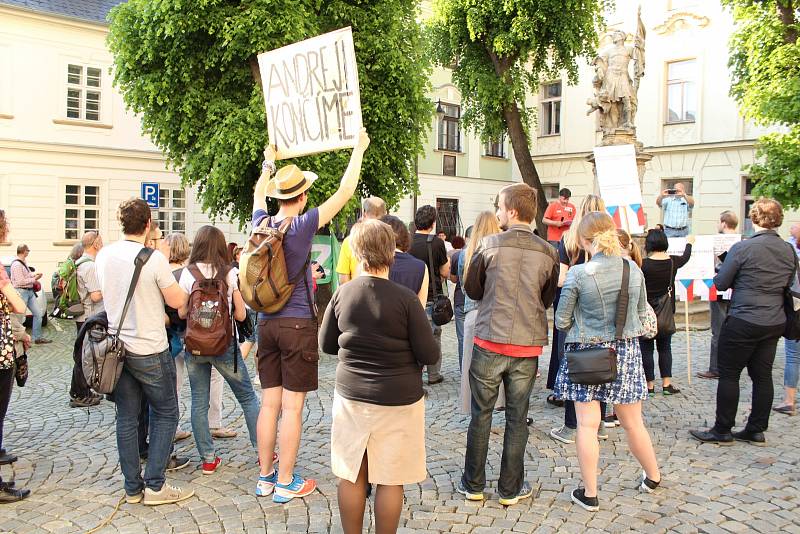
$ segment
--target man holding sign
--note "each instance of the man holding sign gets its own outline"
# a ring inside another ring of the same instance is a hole
[[[300,442],[305,394],[318,388],[318,361],[317,322],[308,300],[307,289],[312,283],[310,269],[305,269],[305,283],[296,283],[287,304],[274,314],[259,313],[258,334],[258,370],[262,391],[262,400],[258,423],[258,440],[260,472],[256,490],[256,496],[273,495],[273,502],[285,503],[296,497],[305,497],[316,489],[316,482],[293,473]],[[300,272],[310,255],[314,234],[333,219],[355,193],[361,168],[362,159],[370,141],[365,129],[361,128],[347,168],[337,191],[318,207],[304,213],[308,199],[307,192],[317,177],[290,164],[284,167],[270,180],[274,167],[275,151],[270,145],[265,152],[265,169],[255,187],[252,227],[256,227],[268,216],[266,196],[277,199],[280,209],[268,224],[277,228],[285,218],[293,217],[283,243],[287,272]],[[277,470],[273,464],[273,456],[278,435],[278,420],[280,416],[280,463]]]

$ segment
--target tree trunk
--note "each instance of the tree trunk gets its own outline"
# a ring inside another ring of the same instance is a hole
[[[536,218],[536,224],[540,237],[547,239],[547,227],[543,224],[542,219],[548,204],[538,173],[531,156],[528,137],[525,131],[520,112],[516,102],[506,106],[503,112],[514,152],[515,159],[520,170],[523,182],[536,189],[538,202]]]
[[[779,19],[784,26],[784,40],[786,44],[795,44],[798,39],[798,33],[794,26],[797,22],[795,16],[795,10],[797,9],[794,4],[793,0],[780,0],[776,2]]]

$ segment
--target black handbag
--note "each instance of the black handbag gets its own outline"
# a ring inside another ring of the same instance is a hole
[[[238,334],[238,338],[241,342],[253,336],[254,332],[255,325],[253,323],[251,315],[248,313],[243,321],[236,321],[236,327]]]
[[[600,385],[613,382],[617,379],[618,372],[617,367],[617,352],[613,347],[597,346],[568,352],[565,354],[569,379],[573,384],[588,385]],[[623,259],[623,266],[622,283],[618,299],[615,320],[615,339],[621,339],[626,321],[628,312],[630,267],[628,261]]]
[[[785,338],[791,340],[800,340],[800,312],[796,307],[796,302],[800,303],[800,264],[798,261],[796,253],[792,250],[795,261],[795,274],[790,281],[790,285],[785,289],[784,302],[784,308],[786,316],[786,323],[784,333]]]
[[[429,263],[430,278],[429,283],[433,284],[433,297],[431,318],[433,323],[438,326],[443,326],[452,320],[454,314],[451,302],[447,296],[438,293],[437,288],[436,277],[440,276],[434,268],[432,253],[432,243],[435,236],[429,235],[427,239],[427,248]]]
[[[674,318],[673,295],[673,285],[672,283],[674,271],[674,266],[672,258],[670,258],[670,264],[671,268],[670,275],[670,284],[667,293],[663,295],[653,302],[652,306],[656,314],[657,320],[657,336],[668,335],[672,335],[677,331]]]

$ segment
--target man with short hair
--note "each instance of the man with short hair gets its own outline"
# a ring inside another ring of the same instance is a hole
[[[656,200],[656,204],[663,209],[663,226],[667,237],[685,237],[689,235],[688,220],[689,210],[694,206],[695,202],[692,196],[686,193],[684,184],[679,182],[674,185],[674,188],[663,190]]]
[[[83,254],[76,262],[76,276],[78,293],[84,311],[82,315],[75,317],[76,332],[80,332],[86,319],[97,313],[103,311],[102,295],[97,273],[95,259],[103,244],[101,236],[95,231],[87,231],[83,236],[81,242]],[[80,362],[76,362],[73,369],[70,391],[70,407],[84,407],[93,406],[100,403],[102,397],[92,392],[87,383]]]
[[[447,237],[447,233],[443,230],[439,230],[436,235],[440,239],[441,239],[445,246],[448,257],[453,249],[453,248],[452,244],[448,241]]]
[[[164,322],[164,304],[179,309],[187,303],[188,295],[177,283],[163,254],[155,250],[143,267],[119,334],[127,352],[122,371],[113,395],[117,408],[116,432],[121,471],[124,477],[127,502],[155,505],[179,502],[192,496],[194,492],[165,483],[165,475],[178,422],[178,411],[175,363],[170,353]],[[124,239],[101,248],[96,257],[96,270],[109,327],[114,332],[119,324],[135,268],[135,260],[143,248],[153,223],[149,206],[141,199],[131,199],[121,203],[117,212]],[[138,426],[144,400],[150,405],[148,458],[143,480],[141,474]]]
[[[357,276],[359,272],[358,263],[352,252],[350,245],[350,239],[348,235],[343,241],[339,253],[339,257],[336,269],[340,284],[344,284]],[[362,216],[360,220],[379,219],[387,214],[386,203],[380,197],[368,197],[362,200]]]
[[[17,256],[12,262],[10,268],[10,277],[13,287],[17,289],[20,296],[32,314],[32,335],[33,343],[38,344],[44,344],[51,343],[51,340],[42,337],[42,328],[43,310],[40,310],[36,300],[37,295],[33,288],[36,283],[41,279],[43,273],[34,273],[32,269],[28,267],[26,260],[30,252],[29,248],[26,244],[22,244],[17,247]]]
[[[504,383],[506,399],[505,415],[506,423],[498,489],[500,505],[508,506],[532,495],[532,488],[525,479],[524,460],[528,435],[527,416],[530,394],[534,383],[542,347],[548,343],[548,327],[546,309],[552,305],[558,284],[559,262],[556,251],[545,241],[533,234],[531,224],[535,220],[537,202],[536,191],[527,184],[520,183],[504,187],[499,194],[497,215],[504,232],[483,238],[470,260],[464,288],[469,298],[479,301],[469,379],[472,394],[471,413],[463,475],[456,488],[469,500],[483,500],[486,483],[485,470],[492,416],[500,385]]]
[[[269,146],[265,151],[264,171],[255,186],[252,227],[256,228],[268,217],[266,197],[277,199],[279,211],[266,222],[272,227],[278,227],[287,218],[292,218],[283,240],[283,250],[289,279],[303,278],[295,284],[288,302],[276,313],[259,313],[258,340],[258,372],[262,389],[262,399],[257,431],[260,472],[256,488],[256,496],[272,496],[273,502],[286,503],[295,498],[307,496],[316,489],[316,482],[294,473],[302,428],[302,415],[306,393],[318,389],[318,351],[316,311],[313,307],[311,291],[312,277],[309,265],[313,236],[321,228],[329,223],[356,192],[363,156],[370,142],[366,130],[362,128],[338,190],[318,207],[304,212],[308,201],[308,191],[317,177],[314,173],[302,171],[294,165],[284,166],[270,179],[275,170],[275,150]],[[280,462],[275,464],[273,456],[277,439],[280,445]],[[277,425],[280,417],[280,433]]]
[[[576,211],[574,204],[570,203],[571,191],[567,188],[562,188],[559,192],[559,198],[549,204],[542,219],[544,224],[548,226],[547,233],[547,239],[550,244],[557,248],[564,232],[566,232],[575,217]]]
[[[727,316],[730,305],[730,298],[723,292],[719,292],[715,301],[709,301],[712,338],[710,344],[710,361],[708,370],[704,372],[699,372],[696,376],[703,379],[719,379],[718,358],[719,335],[723,324]],[[730,210],[726,210],[721,213],[718,225],[718,233],[723,234],[735,234],[739,223],[738,218],[735,213]],[[715,258],[715,270],[719,271],[719,266],[723,263],[726,252]]]
[[[426,264],[428,271],[429,279],[427,303],[425,307],[439,351],[439,358],[436,364],[427,366],[428,385],[433,385],[443,382],[444,378],[441,373],[442,358],[441,349],[441,327],[435,324],[432,319],[432,313],[435,290],[437,294],[443,294],[443,280],[448,280],[450,273],[450,263],[444,242],[434,234],[437,216],[437,209],[430,205],[420,206],[414,217],[415,231],[409,253]],[[430,244],[428,242],[428,237],[432,238]],[[430,257],[428,249],[430,245],[431,251]]]

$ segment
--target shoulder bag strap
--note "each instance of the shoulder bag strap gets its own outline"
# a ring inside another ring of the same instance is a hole
[[[622,339],[623,331],[626,324],[629,304],[629,290],[630,268],[629,262],[623,258],[623,264],[622,283],[618,300],[617,305],[615,325],[616,330],[615,335],[616,340]]]
[[[437,289],[436,278],[437,274],[434,269],[432,254],[432,244],[434,237],[433,235],[429,234],[426,240],[427,245],[428,261],[430,272],[430,278],[429,283],[433,285],[432,294],[435,300],[438,294]]]
[[[135,267],[130,286],[128,291],[123,309],[116,332],[117,336],[118,335],[124,322],[130,304],[143,267],[149,260],[154,250],[146,247],[143,247],[137,255],[134,261]]]
[[[300,273],[303,277],[306,293],[308,305],[312,316],[312,319],[316,320],[318,316],[316,307],[311,294],[311,289],[308,282],[308,278],[306,274],[310,264],[311,256],[310,252]]]
[[[790,244],[792,243],[787,243],[789,246],[794,259],[795,267],[795,271],[791,277],[790,275],[789,284],[790,289],[794,283],[792,279],[796,277],[798,283],[800,286],[800,261],[798,261],[798,257],[795,251],[795,247]]]
[[[668,294],[671,298],[674,293],[674,281],[676,274],[674,267],[674,263],[672,257],[669,257],[670,263],[670,275],[668,281]]]

